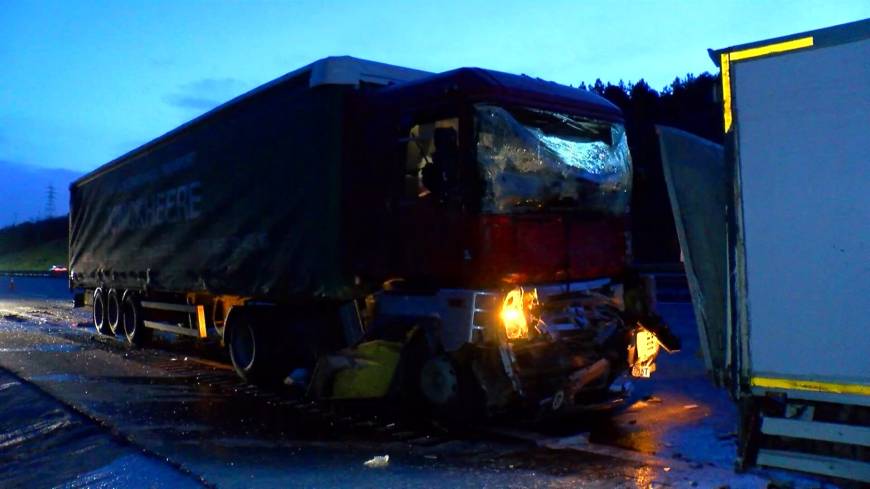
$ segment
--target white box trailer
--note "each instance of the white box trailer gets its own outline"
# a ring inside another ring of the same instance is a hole
[[[787,468],[870,482],[870,296],[870,19],[824,29],[710,52],[721,71],[725,140],[724,154],[710,143],[666,127],[659,130],[665,169],[709,369],[717,382],[728,384],[741,409],[740,463]]]

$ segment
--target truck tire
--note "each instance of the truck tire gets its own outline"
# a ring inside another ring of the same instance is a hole
[[[281,342],[275,333],[253,314],[239,314],[233,318],[234,320],[226,326],[227,342],[230,357],[235,371],[242,379],[251,384],[272,386],[280,384],[289,373],[280,367],[279,356]]]
[[[428,359],[423,365],[418,375],[419,389],[426,401],[434,407],[441,408],[458,402],[459,394],[459,376],[456,368],[447,356],[442,354]]]
[[[464,429],[471,426],[482,418],[485,410],[485,397],[475,379],[474,373],[469,365],[463,365],[458,359],[442,354],[428,359],[419,373],[420,391],[428,407],[430,415],[441,422],[456,428]]]
[[[109,290],[106,296],[106,319],[108,326],[108,328],[112,335],[117,335],[119,332],[119,326],[121,322],[121,299],[117,290],[113,288]]]
[[[142,318],[142,312],[139,300],[135,293],[128,293],[124,295],[120,308],[120,330],[124,335],[129,344],[138,347],[146,346],[150,342],[153,332],[153,330],[144,326]]]
[[[445,353],[434,353],[426,347],[424,335],[415,335],[407,345],[406,357],[407,361],[400,363],[401,389],[399,396],[402,405],[413,413],[425,413],[432,418],[456,428],[468,427],[483,417],[485,410],[485,396],[477,382],[471,367],[459,356],[449,355]]]
[[[93,302],[93,318],[96,329],[99,334],[108,335],[112,334],[110,329],[108,326],[106,310],[106,295],[101,287],[99,287],[94,291]]]

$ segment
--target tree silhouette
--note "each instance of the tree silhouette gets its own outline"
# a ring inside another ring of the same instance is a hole
[[[706,73],[696,76],[688,73],[684,79],[677,78],[660,92],[653,89],[642,79],[635,83],[604,84],[600,79],[589,85],[581,82],[580,86],[601,95],[622,109],[626,119],[626,130],[634,166],[634,175],[631,218],[632,240],[635,261],[646,263],[673,263],[679,261],[679,244],[677,239],[661,162],[655,125],[662,124],[678,128],[721,144],[723,137],[720,107],[714,96],[720,77]]]

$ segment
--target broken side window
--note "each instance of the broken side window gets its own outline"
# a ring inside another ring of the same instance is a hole
[[[449,118],[430,122],[417,124],[411,128],[407,141],[405,165],[404,194],[405,198],[422,198],[430,195],[441,197],[452,190],[458,184],[459,166],[459,157],[458,142],[459,122],[458,118]]]

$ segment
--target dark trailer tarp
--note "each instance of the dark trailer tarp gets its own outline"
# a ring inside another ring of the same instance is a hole
[[[275,86],[188,129],[169,140],[74,183],[71,188],[70,255],[73,287],[92,287],[102,283],[109,286],[170,291],[205,291],[246,295],[309,295],[330,296],[340,293],[343,284],[338,257],[339,235],[339,175],[341,164],[343,110],[348,88],[334,85],[309,88],[307,84],[287,83]]]
[[[212,293],[288,298],[295,296],[344,297],[348,275],[341,270],[342,214],[349,208],[340,198],[342,166],[348,159],[345,154],[349,106],[357,87],[383,85],[427,76],[426,72],[343,56],[322,59],[251,91],[92,172],[71,184],[70,241],[71,286],[89,288],[100,285],[174,292],[208,291]]]

